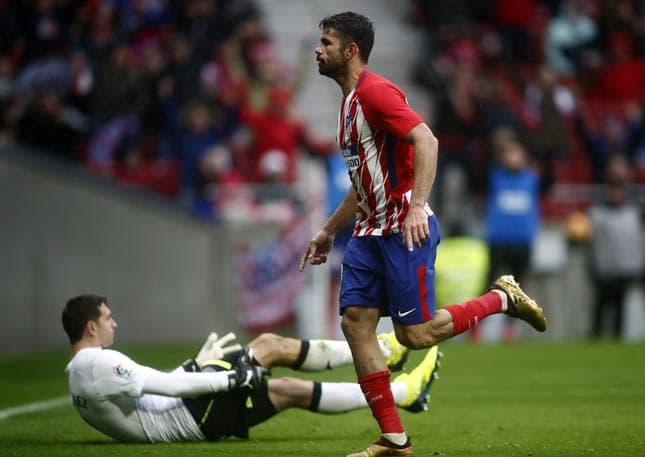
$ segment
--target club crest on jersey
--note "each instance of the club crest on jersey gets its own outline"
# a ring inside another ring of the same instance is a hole
[[[345,117],[345,129],[348,129],[353,121],[354,119],[354,115],[350,114],[347,114]]]
[[[349,170],[354,170],[360,165],[360,161],[357,147],[354,145],[350,145],[343,148],[342,151],[343,157],[345,161],[346,165]]]
[[[127,365],[123,364],[119,364],[114,367],[114,371],[116,375],[122,378],[126,378],[129,377],[130,373],[130,369]]]

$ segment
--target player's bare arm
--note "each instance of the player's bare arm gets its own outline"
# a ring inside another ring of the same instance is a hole
[[[351,222],[355,216],[357,204],[357,199],[355,190],[350,186],[345,198],[323,225],[322,229],[310,240],[301,259],[299,268],[301,272],[304,271],[307,261],[313,265],[318,265],[326,262],[328,254],[332,247],[335,234],[341,230]]]
[[[403,241],[407,244],[408,250],[412,251],[414,244],[418,246],[430,236],[428,225],[428,215],[425,210],[425,206],[430,194],[435,179],[438,153],[438,141],[426,123],[421,123],[416,126],[406,135],[405,140],[409,143],[414,145],[414,184],[411,196],[410,207],[402,226]]]

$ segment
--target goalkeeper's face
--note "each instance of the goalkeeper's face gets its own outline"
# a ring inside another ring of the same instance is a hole
[[[96,332],[102,347],[108,347],[112,345],[114,341],[114,335],[117,324],[112,315],[110,308],[103,302],[99,308],[102,315],[95,321],[96,325]]]

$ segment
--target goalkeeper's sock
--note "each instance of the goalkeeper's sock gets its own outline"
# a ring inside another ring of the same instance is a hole
[[[402,444],[407,441],[407,437],[404,431],[400,417],[394,399],[390,385],[390,370],[385,370],[362,376],[358,379],[362,391],[375,419],[378,422],[382,435],[387,435],[390,440],[396,444]]]
[[[308,371],[321,371],[339,366],[351,364],[353,361],[351,352],[348,345],[345,341],[320,339],[312,340],[301,340],[301,346],[300,353],[296,361],[292,366],[293,370]]]
[[[313,411],[323,413],[342,413],[361,408],[368,407],[365,398],[358,384],[346,382],[315,382],[310,409]]]
[[[459,304],[451,305],[442,308],[451,314],[454,328],[453,335],[457,335],[477,325],[482,320],[489,315],[503,312],[503,297],[494,290],[483,295]]]
[[[314,382],[314,386],[311,403],[309,409],[312,411],[322,413],[342,413],[354,410],[369,407],[359,384],[347,382]],[[398,404],[407,397],[408,390],[406,382],[394,382],[390,384],[395,403]]]

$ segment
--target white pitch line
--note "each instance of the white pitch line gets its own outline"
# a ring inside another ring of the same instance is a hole
[[[32,412],[45,410],[72,403],[69,396],[64,396],[44,401],[30,403],[15,407],[8,408],[0,411],[0,420],[3,420],[13,416]]]

